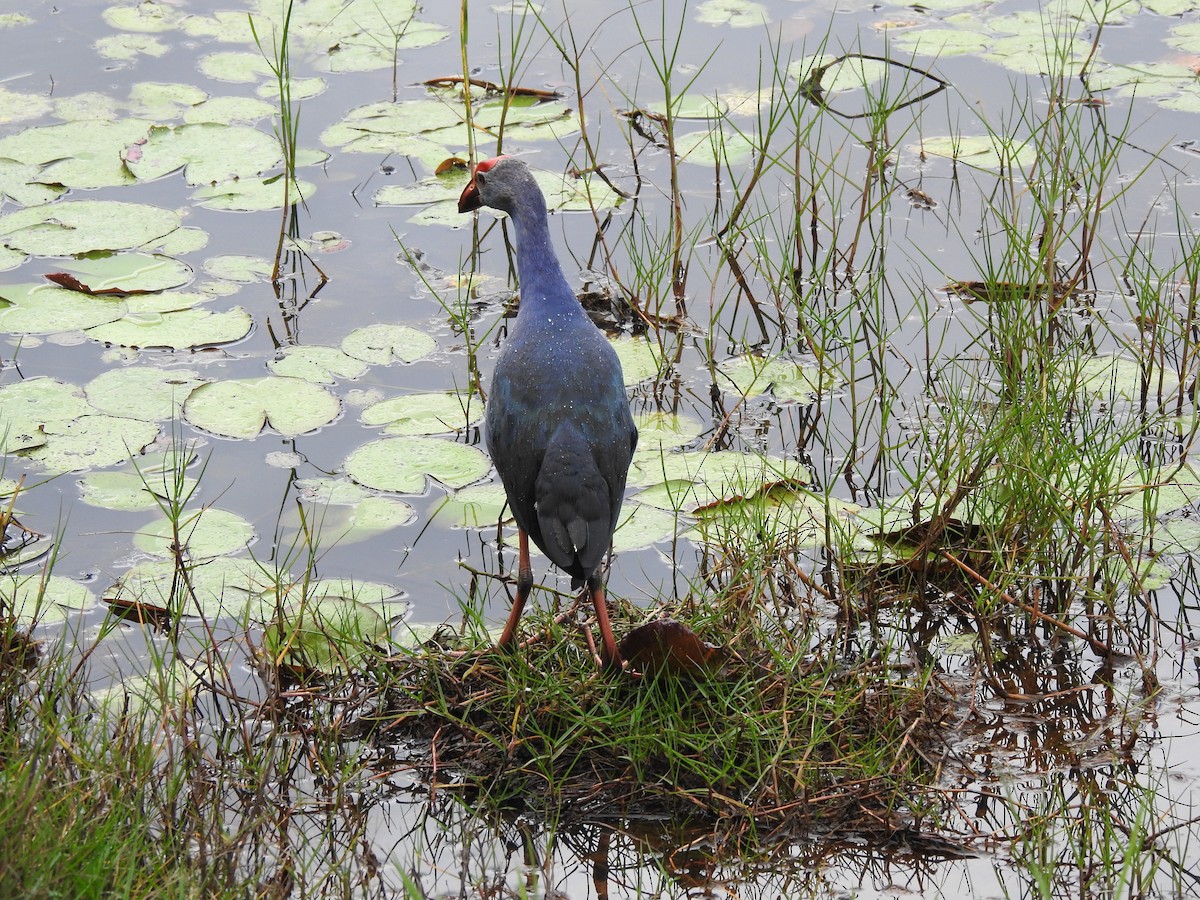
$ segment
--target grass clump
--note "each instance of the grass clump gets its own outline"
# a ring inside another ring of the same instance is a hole
[[[578,636],[558,618],[543,612],[536,637],[523,650],[452,658],[439,651],[417,652],[398,659],[390,687],[387,732],[426,750],[415,764],[434,788],[484,793],[492,803],[523,805],[535,814],[568,810],[608,817],[660,815],[718,821],[735,830],[789,823],[793,826],[829,826],[848,819],[858,828],[891,833],[906,825],[909,802],[932,779],[932,770],[914,750],[912,738],[937,719],[938,692],[923,678],[909,679],[868,660],[847,659],[750,616],[732,633],[692,617],[700,637],[726,636],[710,667],[640,676],[628,672],[611,678],[597,671]],[[624,605],[613,612],[626,631],[639,611]]]

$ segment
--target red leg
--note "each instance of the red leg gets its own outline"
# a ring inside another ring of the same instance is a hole
[[[517,593],[512,605],[510,614],[498,643],[498,647],[507,647],[514,642],[519,621],[532,587],[533,579],[530,560],[528,536],[524,530],[518,529],[519,549],[519,565],[518,570]]]
[[[591,585],[592,599],[601,636],[602,645],[601,656],[601,664],[605,669],[621,670],[622,660],[612,631],[609,619],[604,588],[597,578]]]

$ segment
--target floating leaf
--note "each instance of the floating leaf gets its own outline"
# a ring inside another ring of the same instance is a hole
[[[80,499],[89,505],[117,511],[131,511],[157,509],[160,503],[152,492],[156,490],[165,497],[165,487],[160,482],[157,486],[153,477],[147,473],[119,472],[91,472],[79,478]],[[184,493],[196,486],[196,480],[188,478],[184,480]]]
[[[425,490],[427,475],[452,488],[463,487],[485,476],[490,469],[489,459],[477,448],[429,437],[401,437],[377,440],[364,445],[353,452],[345,461],[344,470],[355,481],[366,486],[399,493],[418,494]]]
[[[69,422],[46,423],[43,427],[47,442],[22,453],[53,471],[68,472],[115,465],[123,462],[152,442],[158,435],[158,425],[131,418],[100,415],[84,415]]]
[[[680,524],[678,515],[674,512],[637,502],[630,502],[623,507],[618,525],[613,537],[613,550],[617,552],[637,550],[647,548],[660,541],[672,539],[676,536]]]
[[[278,107],[256,98],[226,96],[211,98],[186,110],[183,117],[186,124],[253,124],[261,120],[270,118],[278,112]]]
[[[339,597],[332,597],[324,600],[312,600],[294,605],[282,611],[280,617],[268,626],[263,635],[264,647],[278,665],[285,665],[303,672],[316,672],[324,674],[345,673],[359,668],[374,655],[372,648],[390,643],[390,630],[386,620],[373,608],[365,604]]]
[[[281,162],[281,146],[274,136],[249,126],[204,123],[170,127],[156,126],[151,128],[145,143],[139,146],[137,157],[127,154],[127,166],[141,180],[152,180],[183,168],[188,185],[209,185],[237,178],[249,178],[267,171]]]
[[[42,445],[47,439],[42,430],[42,425],[69,421],[85,413],[89,407],[78,388],[47,377],[38,377],[0,386],[0,444],[5,454]]]
[[[192,559],[202,559],[227,555],[245,548],[255,537],[254,527],[242,517],[225,510],[206,506],[198,510],[183,514],[178,523],[178,539],[181,549]],[[176,528],[170,519],[163,517],[148,525],[139,528],[133,539],[134,546],[147,553],[161,557],[173,557],[176,553]]]
[[[200,186],[191,196],[206,208],[235,211],[259,211],[283,208],[284,200],[284,184],[282,180],[254,178],[237,178],[215,184]],[[287,198],[289,205],[294,205],[312,197],[316,191],[315,185],[309,181],[293,180]]]
[[[210,258],[204,262],[204,271],[215,278],[242,283],[253,283],[271,278],[273,267],[271,262],[262,257],[243,255],[223,255]]]
[[[141,55],[157,58],[167,54],[169,47],[158,38],[144,34],[119,34],[102,37],[94,42],[94,47],[101,56],[115,60],[131,62]]]
[[[343,339],[341,349],[350,356],[377,365],[386,365],[397,359],[405,363],[412,363],[432,353],[437,347],[432,337],[408,326],[380,324],[356,329]]]
[[[1161,391],[1165,396],[1177,391],[1180,382],[1177,372],[1157,364],[1152,364],[1146,369],[1136,360],[1113,355],[1090,358],[1081,364],[1079,372],[1079,384],[1085,391],[1105,397],[1115,396],[1128,401],[1138,399],[1142,394],[1144,381],[1146,390],[1151,396]]]
[[[637,495],[637,500],[667,510],[691,510],[717,501],[739,499],[752,496],[766,486],[783,482],[804,482],[810,477],[807,469],[797,461],[731,451],[712,452],[690,451],[679,453],[662,453],[656,450],[636,453],[629,476],[630,485],[653,485]]]
[[[60,184],[43,184],[38,181],[41,170],[39,166],[22,163],[12,159],[0,158],[0,201],[5,197],[22,206],[33,206],[52,201],[66,192],[67,188]]]
[[[507,502],[507,496],[502,484],[494,483],[470,486],[456,491],[437,510],[440,519],[449,516],[451,527],[468,528],[494,527],[501,517]]]
[[[919,146],[913,149],[918,153],[949,158],[975,168],[996,170],[1005,167],[1027,167],[1036,162],[1037,150],[1030,142],[1019,143],[992,136],[969,136],[941,137],[932,136],[923,138]]]
[[[332,384],[339,378],[358,378],[367,371],[368,367],[362,360],[351,357],[336,348],[316,346],[291,346],[281,349],[275,359],[268,362],[268,366],[275,375],[296,377],[313,383]]]
[[[639,413],[633,417],[639,434],[639,447],[645,450],[672,449],[688,443],[700,435],[703,430],[702,424],[691,418],[672,413],[661,412]]]
[[[368,426],[385,425],[386,434],[399,435],[431,435],[457,431],[477,423],[483,418],[484,403],[476,399],[473,404],[471,396],[451,392],[433,392],[408,395],[379,402],[365,408],[361,415],[361,421]]]
[[[196,427],[223,436],[247,439],[257,437],[265,425],[269,425],[286,438],[316,430],[334,420],[340,410],[340,400],[324,388],[297,378],[272,376],[268,377],[215,382],[196,388],[189,396],[184,407],[184,417]]]
[[[137,116],[156,121],[166,121],[179,117],[184,110],[195,106],[205,101],[208,96],[206,92],[192,84],[173,83],[139,82],[130,89],[129,108]]]
[[[117,297],[88,295],[49,284],[44,283],[0,286],[0,298],[11,304],[0,309],[0,331],[21,334],[54,334],[67,331],[86,329],[111,322],[124,316],[127,311],[126,303]]]
[[[224,312],[214,312],[204,309],[187,309],[155,315],[143,314],[129,316],[89,330],[89,336],[100,342],[138,348],[158,348],[181,349],[227,343],[238,340],[248,335],[254,323],[249,314],[239,306]]]
[[[267,60],[259,53],[244,51],[222,51],[206,55],[199,60],[199,68],[202,73],[215,80],[236,83],[251,83],[273,75]]]
[[[324,506],[315,513],[309,512],[307,520],[308,527],[317,527],[324,539],[339,546],[360,542],[415,521],[417,513],[412,506],[398,499],[368,494],[353,504],[345,505],[340,501],[335,505]],[[287,529],[279,539],[281,544],[290,544],[292,540],[303,540],[303,527],[296,509],[292,508],[283,515],[282,523]]]
[[[179,213],[148,205],[116,201],[76,200],[14,211],[0,219],[0,242],[7,246],[35,256],[71,256],[98,250],[121,250],[139,247],[166,236],[180,226]]]
[[[454,167],[444,174],[430,177],[419,181],[406,184],[385,186],[375,193],[375,204],[396,206],[421,205],[438,202],[456,202],[469,179],[469,175],[466,170]]]
[[[701,23],[717,26],[727,25],[734,28],[742,28],[761,27],[771,23],[766,5],[749,0],[706,0],[696,7],[696,18]]]
[[[184,401],[193,389],[207,382],[194,371],[183,369],[166,369],[149,366],[139,366],[111,370],[98,376],[85,386],[88,400],[97,410],[114,415],[125,415],[148,421],[160,421],[175,417]]]
[[[116,5],[106,8],[103,13],[104,21],[115,29],[143,33],[154,33],[170,31],[178,27],[181,16],[179,12],[171,6],[151,0],[141,0],[135,5]]]
[[[193,702],[199,677],[185,661],[177,659],[168,666],[156,662],[152,671],[145,675],[133,676],[102,690],[95,691],[93,696],[107,715],[113,717],[150,717],[159,718],[169,715],[177,715],[177,711],[189,707]]]
[[[721,365],[719,373],[727,378],[739,392],[746,396],[754,396],[770,390],[776,398],[804,403],[811,402],[815,393],[830,386],[832,378],[817,365],[798,365],[782,359],[767,360],[751,355],[746,355]]]
[[[28,574],[12,572],[0,573],[0,606],[4,606],[4,612],[13,616],[23,623],[37,622],[42,625],[55,624],[94,606],[96,601],[95,595],[85,586],[63,576],[48,575],[38,572]]]
[[[122,291],[163,291],[189,283],[193,274],[191,267],[179,260],[160,254],[126,252],[100,255],[63,261],[59,268],[76,276],[95,292],[116,289]]]
[[[621,363],[625,386],[631,386],[658,375],[664,363],[661,348],[647,339],[629,336],[620,338],[611,342]]]
[[[52,101],[46,95],[12,91],[0,86],[0,124],[36,119],[40,118],[50,112],[53,107]]]
[[[177,614],[210,618],[225,616],[244,618],[248,613],[262,621],[263,608],[274,607],[262,600],[263,594],[274,590],[275,579],[253,560],[241,557],[219,556],[187,563],[188,591],[178,593],[179,579],[174,559],[168,559],[141,563],[130,570],[105,593],[104,600],[125,606],[140,605]]]

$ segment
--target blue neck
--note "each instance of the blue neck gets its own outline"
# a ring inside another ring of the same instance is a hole
[[[521,295],[521,310],[532,309],[541,314],[582,310],[562,271],[550,237],[547,214],[543,203],[524,203],[511,217],[516,234],[518,275]]]

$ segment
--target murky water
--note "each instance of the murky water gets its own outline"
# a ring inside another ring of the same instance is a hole
[[[635,410],[671,409],[699,422],[705,440],[801,460],[811,468],[813,487],[869,508],[908,487],[896,459],[880,450],[918,427],[945,361],[980,344],[984,313],[943,291],[950,280],[974,278],[993,223],[980,209],[997,201],[995,175],[918,153],[918,140],[948,134],[977,135],[1043,113],[1043,81],[976,53],[934,59],[891,43],[910,23],[979,34],[972,20],[1038,10],[1038,4],[886,6],[776,2],[764,5],[770,28],[700,22],[700,3],[616,7],[574,2],[542,13],[561,40],[566,20],[580,45],[590,136],[621,187],[640,191],[636,216],[656,222],[659,249],[670,245],[665,154],[619,111],[662,100],[650,54],[679,43],[668,69],[689,94],[743,98],[769,82],[773,51],[790,61],[824,49],[893,56],[935,70],[951,89],[889,118],[894,204],[857,239],[863,174],[873,162],[860,121],[828,115],[807,149],[814,196],[839,199],[837,210],[822,209],[812,242],[842,246],[843,292],[830,291],[836,337],[824,348],[845,364],[845,383],[809,402],[761,396],[742,403],[712,402],[711,372],[752,348],[807,360],[802,323],[772,300],[770,265],[752,266],[779,250],[778,234],[738,257],[749,267],[742,296],[710,237],[728,215],[749,159],[714,183],[712,163],[679,166],[690,262],[687,287],[689,328],[661,334],[679,356],[672,381],[643,383],[632,391]],[[1102,795],[1124,821],[1153,818],[1165,873],[1150,885],[1090,884],[1079,862],[1077,897],[1198,893],[1194,819],[1200,761],[1200,643],[1194,573],[1189,560],[1148,601],[1168,628],[1154,670],[1165,690],[1161,703],[1142,703],[1132,667],[1099,680],[1097,661],[1062,660],[1031,633],[1015,636],[1004,673],[1036,701],[996,701],[949,657],[941,668],[961,702],[960,742],[946,758],[945,783],[959,793],[957,842],[923,845],[919,829],[884,848],[804,834],[765,835],[750,852],[674,823],[626,822],[617,815],[551,823],[479,810],[400,771],[380,780],[395,788],[368,803],[370,844],[385,868],[417,873],[431,896],[813,896],[1038,896],[1028,860],[1014,866],[1020,822]],[[275,536],[296,502],[295,479],[337,473],[350,452],[379,435],[359,422],[360,399],[466,386],[469,379],[467,344],[445,310],[463,297],[449,278],[475,264],[488,280],[474,298],[471,335],[486,384],[509,265],[496,229],[472,262],[472,224],[414,224],[417,207],[375,206],[375,191],[428,176],[426,161],[325,146],[330,159],[300,173],[318,188],[298,212],[299,236],[337,232],[337,252],[312,254],[329,284],[305,261],[280,298],[263,279],[208,302],[215,311],[242,305],[254,318],[254,331],[238,342],[199,352],[115,350],[83,334],[9,337],[3,382],[47,376],[79,386],[116,367],[147,365],[193,369],[213,381],[264,376],[281,345],[336,345],[354,329],[381,323],[405,323],[435,338],[437,351],[413,364],[378,365],[332,388],[344,405],[337,421],[290,440],[268,430],[255,440],[227,440],[181,425],[207,463],[197,499],[245,517],[257,533],[250,552],[272,563],[287,553]],[[203,56],[232,46],[179,28],[161,32],[164,55],[106,59],[95,43],[119,33],[103,17],[104,3],[25,4],[31,23],[4,29],[3,88],[57,101],[90,91],[121,99],[145,82],[183,82],[217,96],[252,96],[264,78],[241,84],[213,80],[197,68]],[[1166,253],[1176,233],[1200,228],[1200,170],[1194,114],[1153,100],[1156,89],[1184,98],[1200,90],[1193,81],[1147,88],[1135,104],[1114,88],[1104,113],[1120,140],[1113,185],[1133,184],[1100,233],[1112,246],[1140,232],[1153,232]],[[422,495],[405,495],[416,519],[360,542],[321,546],[320,575],[393,583],[408,597],[413,622],[455,619],[473,568],[496,571],[495,529],[456,528],[435,483]],[[9,456],[3,475],[33,484],[19,497],[23,524],[59,536],[57,572],[103,590],[146,555],[131,541],[157,514],[98,510],[81,502],[75,473],[43,483],[39,465]],[[448,40],[399,52],[397,69],[323,73],[327,89],[301,103],[300,145],[321,148],[320,135],[365,103],[424,96],[423,80],[460,74],[457,7],[430,4],[417,18],[446,28]],[[140,202],[183,211],[185,223],[208,232],[208,246],[183,256],[204,283],[203,262],[224,254],[273,255],[279,212],[227,212],[198,207],[178,173],[150,183],[73,192],[72,196]],[[611,573],[610,592],[646,606],[682,590],[702,561],[692,542],[663,540],[620,553]],[[1194,8],[1170,16],[1139,8],[1103,32],[1103,63],[1196,65],[1195,55],[1169,46],[1175,27],[1200,23]],[[478,78],[502,82],[517,28],[511,12],[471,3],[467,54]],[[1115,252],[1094,273],[1097,351],[1111,352],[1136,333]],[[574,78],[540,27],[526,19],[515,80],[524,86],[562,91],[575,106]],[[551,220],[568,272],[604,265],[593,253],[597,222],[588,213],[568,212]],[[575,135],[507,147],[556,173],[586,160]],[[613,253],[650,312],[673,313],[670,290],[637,279],[627,249]],[[125,671],[143,636],[132,627],[92,662],[102,671]],[[876,309],[856,310],[851,283],[865,271],[882,280]],[[34,258],[0,276],[2,285],[33,281],[58,264]],[[615,247],[636,217],[627,207],[605,222],[605,236]],[[748,215],[767,215],[766,199],[788,198],[790,185],[779,179],[761,191]],[[0,137],[55,120],[51,115],[6,123],[0,110]],[[923,628],[914,611],[891,622],[902,633]],[[174,13],[208,14],[204,3],[163,4]],[[401,260],[397,240],[421,258],[420,275]],[[296,57],[294,76],[317,75],[314,58]],[[1069,846],[1045,870],[1077,865]],[[96,608],[81,623],[93,633],[105,614]],[[468,427],[457,440],[478,446],[479,431]],[[877,412],[882,384],[891,399],[886,416]],[[744,130],[757,128],[754,116],[730,118]],[[860,98],[832,96],[849,111]]]

